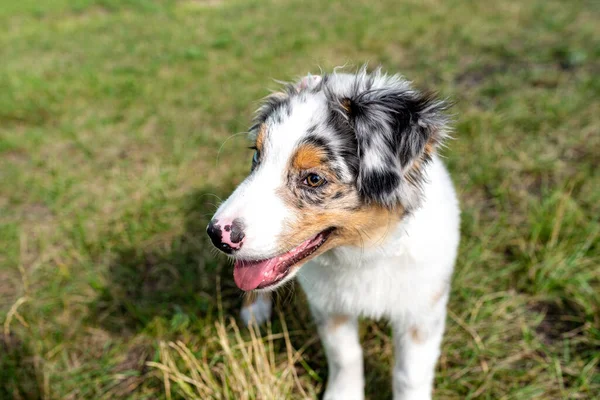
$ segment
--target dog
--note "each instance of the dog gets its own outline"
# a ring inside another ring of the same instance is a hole
[[[216,248],[234,258],[233,280],[242,291],[259,291],[256,300],[242,309],[242,317],[247,324],[253,316],[259,323],[270,317],[271,304],[267,293],[296,278],[305,293],[327,356],[329,372],[323,399],[364,399],[363,353],[359,342],[358,318],[387,318],[392,326],[394,347],[393,392],[395,400],[431,399],[435,370],[445,327],[446,310],[460,235],[460,210],[452,181],[437,151],[451,132],[448,102],[417,90],[403,76],[386,74],[379,68],[371,73],[364,67],[353,73],[335,71],[327,74],[306,76],[267,97],[258,110],[249,132],[254,152],[250,174],[219,207],[206,230]]]

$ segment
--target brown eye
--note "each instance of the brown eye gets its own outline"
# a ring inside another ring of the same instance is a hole
[[[326,183],[326,180],[322,177],[314,173],[312,173],[308,175],[307,176],[303,182],[307,186],[315,188],[321,186]]]

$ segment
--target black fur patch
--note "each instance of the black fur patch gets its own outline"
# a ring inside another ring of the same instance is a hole
[[[232,243],[238,243],[242,241],[245,236],[244,229],[244,225],[241,219],[235,218],[232,223],[231,228],[230,238]]]
[[[386,197],[395,191],[400,183],[401,178],[398,172],[393,170],[374,170],[362,176],[359,189],[364,196],[371,198],[378,202],[385,202]]]
[[[353,177],[357,177],[359,169],[359,159],[357,138],[351,125],[347,119],[331,104],[328,114],[327,121],[327,125],[332,128],[335,133],[338,137],[338,140],[342,142],[343,146],[338,151],[339,160],[340,158],[348,168]]]

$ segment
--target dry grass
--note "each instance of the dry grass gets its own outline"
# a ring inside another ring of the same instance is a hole
[[[215,323],[215,336],[208,339],[211,343],[205,343],[206,348],[212,348],[209,354],[206,349],[197,355],[182,341],[159,342],[159,362],[148,362],[149,366],[157,369],[162,376],[167,399],[172,399],[172,391],[188,399],[274,399],[279,398],[300,399],[315,398],[315,388],[307,385],[300,380],[297,371],[301,363],[305,363],[303,356],[304,349],[294,350],[284,322],[281,333],[273,333],[270,325],[266,328],[266,332],[263,336],[255,325],[249,331],[249,335],[242,334],[234,319],[230,319],[226,324],[222,319]],[[283,342],[288,359],[276,357],[275,350],[281,348],[274,342]],[[216,350],[212,349],[215,344]]]

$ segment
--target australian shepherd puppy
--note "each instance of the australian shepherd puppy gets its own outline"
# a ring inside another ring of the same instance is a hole
[[[393,374],[394,399],[431,399],[435,368],[443,335],[450,282],[459,242],[459,206],[450,176],[436,152],[449,133],[446,103],[416,90],[402,76],[385,74],[379,70],[369,74],[364,67],[354,74],[336,72],[319,76],[307,76],[268,97],[257,112],[250,134],[255,150],[250,174],[218,209],[207,230],[215,246],[235,259],[233,275],[237,286],[244,291],[260,291],[256,301],[243,309],[242,317],[247,320],[253,315],[260,322],[269,317],[271,305],[265,293],[283,285],[295,277],[305,292],[328,359],[329,373],[324,399],[364,399],[363,356],[358,333],[358,317],[387,318],[392,326],[395,351]]]

